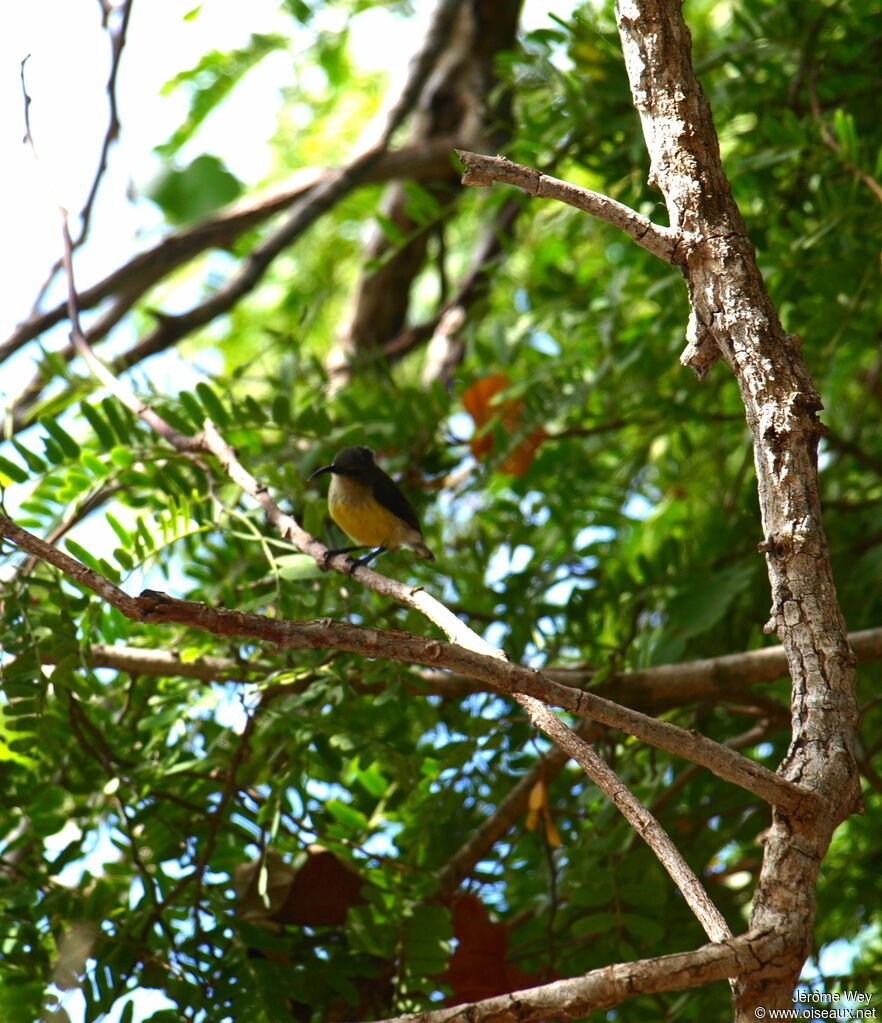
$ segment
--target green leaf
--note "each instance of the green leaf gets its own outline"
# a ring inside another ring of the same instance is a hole
[[[290,396],[283,394],[278,394],[273,402],[271,412],[273,421],[281,426],[289,425],[291,421],[290,408]]]
[[[252,395],[245,395],[244,404],[248,417],[254,424],[261,425],[267,421],[267,415],[265,410],[262,405],[255,400]]]
[[[229,416],[220,399],[213,389],[206,382],[200,382],[196,384],[195,390],[199,400],[208,414],[209,418],[213,419],[216,424],[220,426],[225,426],[229,424]]]
[[[453,936],[449,910],[442,906],[426,904],[414,907],[410,915],[404,920],[404,953],[409,971],[425,976],[441,973],[446,967],[450,954],[450,942]]]
[[[214,50],[206,54],[194,68],[179,73],[163,86],[163,93],[167,94],[182,86],[186,86],[190,100],[187,118],[165,145],[156,148],[165,157],[175,153],[186,142],[191,139],[197,128],[213,109],[223,101],[238,81],[270,53],[287,48],[288,40],[279,34],[253,33],[245,46],[226,53]]]
[[[55,440],[67,457],[77,459],[80,455],[80,446],[59,424],[56,420],[45,417],[40,419],[40,424],[51,436]]]
[[[24,483],[29,479],[28,473],[18,465],[10,461],[4,457],[0,455],[0,472],[6,475],[11,482]]]
[[[204,409],[193,393],[186,391],[182,391],[178,393],[178,399],[183,408],[186,415],[190,422],[191,426],[201,428],[205,415]]]
[[[106,511],[105,518],[122,544],[127,547],[131,545],[131,534],[119,521],[112,513]]]
[[[147,192],[147,197],[159,206],[169,221],[174,224],[184,224],[203,218],[218,208],[235,200],[243,193],[242,183],[228,171],[220,158],[204,153],[184,168],[169,166],[157,177]]]
[[[833,125],[835,134],[842,148],[844,157],[856,165],[859,161],[859,151],[857,133],[853,115],[839,108],[834,113]]]
[[[102,570],[98,561],[95,557],[80,544],[72,538],[68,537],[65,540],[65,546],[72,556],[79,560],[83,564],[100,573]]]
[[[11,441],[16,450],[26,463],[30,471],[36,474],[42,473],[46,471],[48,467],[44,461],[26,446],[22,444],[13,437]]]
[[[382,797],[390,785],[387,780],[374,764],[362,770],[357,770],[356,775],[358,782],[371,795],[376,798]]]
[[[135,563],[134,560],[127,550],[118,547],[113,550],[113,555],[117,562],[124,570],[129,571],[133,568]]]
[[[387,216],[378,212],[375,214],[375,218],[383,233],[387,239],[397,245],[403,245],[407,240],[407,235]]]
[[[90,451],[82,450],[80,457],[80,462],[96,479],[102,479],[108,475],[108,469],[102,461]]]
[[[117,400],[108,396],[101,401],[102,409],[118,440],[124,444],[129,443],[132,436],[132,423],[127,417],[127,411],[120,406]]]
[[[103,447],[109,448],[113,445],[115,440],[113,431],[106,421],[103,419],[96,408],[83,400],[80,404],[80,411],[90,424]]]
[[[44,446],[44,454],[55,466],[67,461],[67,457],[61,446],[49,437],[43,437],[42,442]]]
[[[366,830],[368,821],[362,813],[353,807],[337,799],[330,799],[325,803],[325,807],[339,823],[343,824],[349,830],[360,833]]]

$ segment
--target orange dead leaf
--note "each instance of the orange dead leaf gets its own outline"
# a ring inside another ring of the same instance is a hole
[[[547,805],[547,791],[544,781],[541,777],[534,785],[529,793],[528,802],[528,812],[525,826],[527,830],[535,830],[537,826],[540,814]]]
[[[451,995],[446,1001],[448,1005],[475,1001],[531,986],[539,982],[541,978],[521,971],[506,961],[509,943],[509,927],[503,923],[492,921],[483,903],[475,895],[465,893],[456,895],[451,904],[454,935],[458,942],[444,977],[451,988]]]
[[[470,442],[470,449],[475,458],[480,460],[492,452],[494,443],[493,431],[484,429],[489,423],[498,418],[506,434],[510,436],[518,431],[523,425],[524,401],[518,397],[494,403],[494,398],[510,386],[511,382],[505,373],[496,372],[471,384],[462,395],[462,405],[474,421],[475,432]],[[519,477],[525,474],[547,434],[541,427],[530,432],[500,463],[499,470],[506,474]]]
[[[361,892],[363,882],[356,872],[332,852],[319,845],[309,845],[307,849],[307,859],[296,872],[274,849],[267,852],[265,864],[265,896],[257,891],[260,861],[240,865],[235,872],[235,881],[239,896],[239,909],[242,919],[311,926],[332,926],[344,923],[348,908],[365,902]]]
[[[547,787],[543,778],[539,778],[531,789],[528,799],[528,811],[525,826],[527,830],[536,830],[540,814],[544,822],[546,839],[552,847],[557,848],[562,844],[560,836],[554,824],[548,800]]]
[[[545,818],[546,838],[550,846],[557,848],[561,846],[562,841],[549,812],[547,812]]]

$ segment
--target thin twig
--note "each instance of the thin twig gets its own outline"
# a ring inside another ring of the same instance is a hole
[[[119,138],[121,126],[119,115],[116,88],[122,53],[125,46],[131,15],[133,0],[125,0],[118,6],[112,9],[118,15],[119,25],[115,31],[109,24],[109,17],[105,14],[104,23],[109,35],[111,48],[111,65],[106,86],[109,110],[109,119],[103,140],[98,164],[87,199],[79,214],[81,223],[79,233],[73,244],[74,249],[81,245],[88,233],[92,213],[102,179],[108,166],[110,148]]]
[[[73,243],[74,251],[82,245],[88,234],[93,210],[101,182],[107,170],[111,146],[118,140],[121,128],[116,91],[117,79],[123,50],[125,46],[133,0],[124,0],[118,8],[109,8],[102,3],[102,25],[108,32],[111,48],[111,64],[106,87],[109,109],[109,116],[97,167],[85,202],[79,214],[80,230]],[[32,307],[32,317],[35,313],[62,266],[64,262],[59,258],[50,269],[44,282],[38,291]],[[110,14],[115,10],[120,11],[119,26],[115,31],[109,25]]]
[[[851,162],[844,156],[841,145],[837,142],[829,130],[823,118],[815,87],[814,79],[810,79],[807,84],[811,113],[819,129],[822,140],[839,158],[844,168],[864,183],[873,193],[878,200],[882,203],[882,185],[869,174]]]

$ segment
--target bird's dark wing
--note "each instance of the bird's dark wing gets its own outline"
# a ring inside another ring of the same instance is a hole
[[[422,531],[415,511],[393,480],[386,474],[380,470],[376,477],[372,487],[373,495],[377,502],[386,508],[418,532]]]

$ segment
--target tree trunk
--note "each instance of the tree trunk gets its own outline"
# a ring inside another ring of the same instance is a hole
[[[765,631],[776,633],[785,648],[792,681],[792,740],[779,773],[823,797],[822,811],[805,817],[774,810],[750,923],[752,934],[775,933],[786,937],[787,955],[769,962],[735,987],[735,1020],[755,1020],[754,1008],[790,1007],[794,987],[810,947],[815,907],[814,888],[821,862],[837,825],[861,804],[851,747],[857,716],[852,655],[836,597],[821,516],[817,462],[821,402],[802,360],[798,338],[787,337],[767,293],[746,230],[723,169],[710,109],[691,67],[691,38],[676,0],[617,0],[617,18],[632,92],[651,159],[650,181],[663,191],[672,227],[682,234],[677,256],[687,281],[692,309],[693,343],[684,359],[703,375],[719,351],[737,380],[753,442],[765,554],[772,595],[772,611]]]

